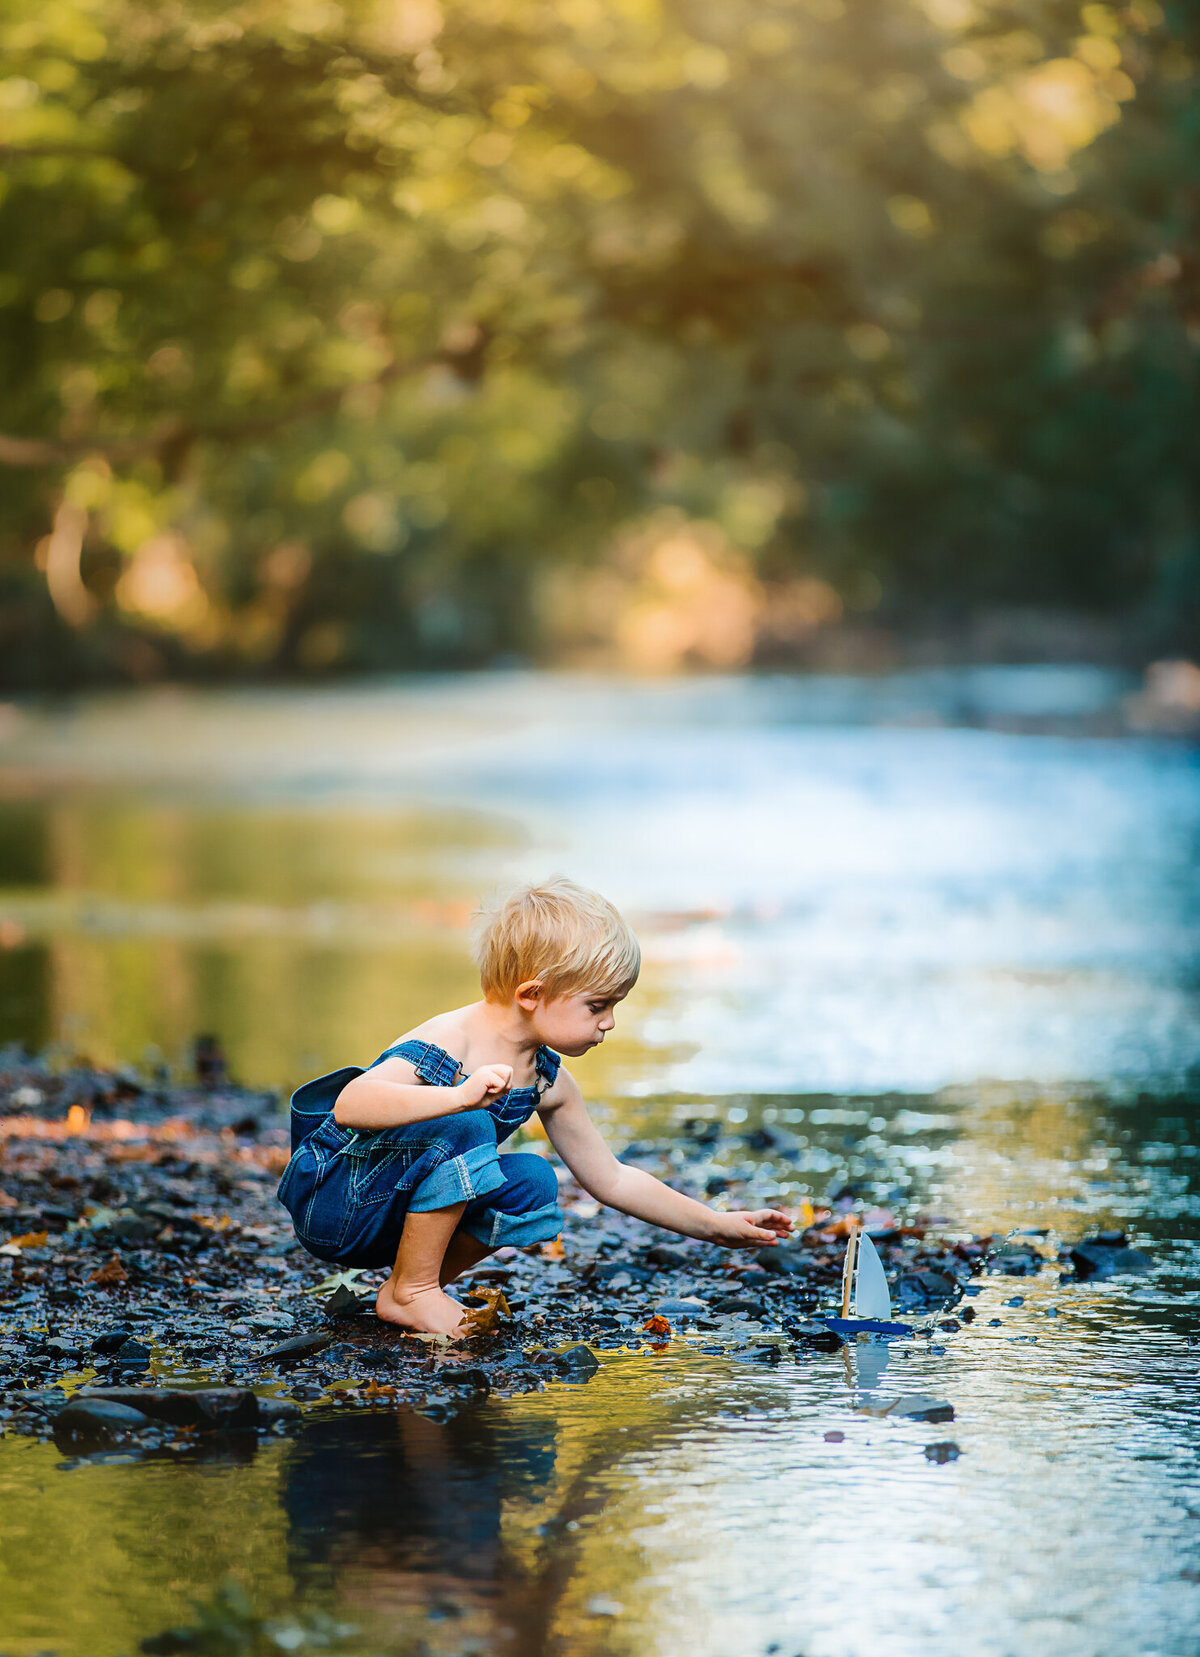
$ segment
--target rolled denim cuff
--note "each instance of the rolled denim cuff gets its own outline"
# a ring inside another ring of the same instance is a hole
[[[551,1202],[535,1210],[523,1213],[512,1214],[496,1209],[487,1210],[462,1225],[462,1229],[488,1247],[516,1246],[520,1247],[550,1240],[558,1236],[564,1226],[564,1217],[557,1203]]]
[[[409,1212],[423,1212],[446,1208],[467,1200],[485,1196],[506,1184],[494,1145],[485,1144],[470,1148],[441,1164],[415,1188],[408,1206]]]

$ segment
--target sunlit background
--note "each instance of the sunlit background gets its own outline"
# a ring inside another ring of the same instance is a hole
[[[842,1354],[767,1371],[689,1346],[605,1354],[600,1376],[440,1422],[395,1412],[308,1424],[244,1464],[60,1466],[53,1445],[0,1438],[0,1645],[19,1656],[123,1657],[236,1581],[259,1615],[348,1619],[371,1651],[521,1657],[877,1657],[1192,1657],[1199,1625],[1196,1094],[1200,1047],[1200,546],[1196,452],[1200,285],[1195,8],[986,0],[418,0],[147,4],[137,0],[0,1],[0,1045],[184,1079],[199,1035],[216,1037],[236,1079],[280,1096],[314,1072],[368,1060],[417,1021],[475,995],[468,934],[478,901],[514,880],[559,869],[605,890],[637,925],[646,966],[609,1042],[577,1071],[609,1140],[676,1135],[687,1117],[789,1135],[781,1201],[858,1193],[954,1235],[1038,1227],[1045,1255],[1098,1227],[1128,1230],[1155,1262],[1148,1277],[1093,1284],[987,1277],[971,1332],[896,1349],[886,1374]],[[904,1389],[950,1397],[961,1461],[927,1463],[916,1430],[869,1413]],[[734,1136],[716,1153],[730,1178],[754,1170],[756,1152]]]
[[[875,670],[904,657],[1175,659],[1195,654],[1200,623],[1195,355],[1200,339],[1195,182],[1196,14],[1186,4],[963,0],[451,0],[274,0],[159,6],[132,0],[9,0],[0,10],[0,358],[6,394],[0,446],[0,688],[554,661],[645,670],[810,664]]]

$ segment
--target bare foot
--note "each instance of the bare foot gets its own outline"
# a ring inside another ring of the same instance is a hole
[[[470,1325],[461,1304],[434,1286],[413,1287],[399,1286],[390,1278],[378,1291],[376,1306],[377,1315],[382,1319],[414,1331],[460,1338],[470,1333]]]

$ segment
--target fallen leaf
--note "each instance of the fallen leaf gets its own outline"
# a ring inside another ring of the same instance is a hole
[[[21,1249],[39,1248],[47,1243],[49,1236],[49,1231],[42,1231],[23,1234],[9,1240],[12,1246]]]
[[[385,1398],[393,1400],[396,1396],[396,1388],[391,1385],[378,1383],[372,1380],[360,1389],[360,1396],[369,1399]]]
[[[663,1316],[656,1314],[649,1318],[643,1326],[643,1331],[659,1336],[670,1336],[672,1332],[672,1327],[669,1321]]]
[[[233,1222],[228,1213],[220,1216],[206,1216],[200,1215],[196,1216],[197,1223],[209,1230],[217,1232],[224,1232],[232,1227]]]
[[[541,1258],[553,1261],[562,1261],[565,1257],[565,1251],[561,1236],[540,1245],[538,1251]]]
[[[124,1268],[118,1255],[114,1252],[108,1261],[89,1276],[88,1282],[103,1287],[119,1286],[128,1282],[128,1275]]]
[[[482,1286],[471,1291],[471,1300],[484,1302],[483,1306],[466,1306],[466,1320],[471,1324],[473,1333],[480,1334],[493,1332],[500,1317],[512,1317],[511,1309],[503,1291],[498,1287]]]
[[[333,1274],[319,1283],[302,1291],[306,1294],[330,1294],[340,1287],[345,1287],[351,1291],[355,1289],[358,1279],[367,1274],[367,1268],[353,1268]]]
[[[9,1208],[18,1206],[17,1199],[9,1195],[6,1191],[0,1190],[0,1208]]]

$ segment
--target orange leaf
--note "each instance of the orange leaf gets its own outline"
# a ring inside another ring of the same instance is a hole
[[[381,1384],[373,1380],[361,1389],[361,1397],[372,1399],[381,1398],[394,1399],[396,1395],[396,1388],[390,1385]]]
[[[218,1217],[200,1215],[196,1217],[197,1223],[209,1230],[220,1232],[226,1231],[232,1227],[233,1221],[229,1215],[225,1214]]]
[[[103,1287],[112,1287],[127,1284],[128,1276],[120,1260],[119,1255],[114,1252],[110,1259],[101,1267],[91,1274],[88,1281],[93,1284]]]
[[[670,1336],[672,1332],[672,1326],[666,1318],[656,1314],[649,1318],[643,1326],[644,1331],[659,1336]]]
[[[565,1257],[565,1251],[561,1236],[540,1245],[539,1253],[542,1258],[553,1261],[562,1261]]]
[[[483,1306],[467,1307],[466,1318],[473,1328],[473,1332],[478,1334],[489,1333],[494,1329],[500,1317],[512,1317],[511,1309],[502,1290],[492,1286],[482,1286],[471,1291],[471,1299],[484,1302]]]
[[[43,1247],[47,1242],[49,1237],[48,1231],[26,1233],[10,1239],[11,1245],[24,1249]]]

